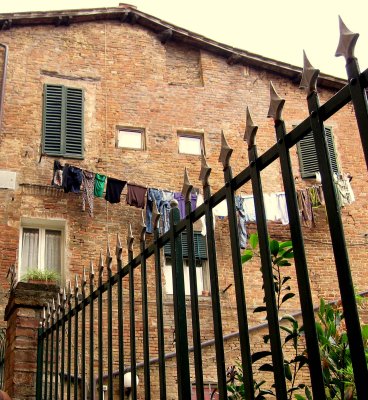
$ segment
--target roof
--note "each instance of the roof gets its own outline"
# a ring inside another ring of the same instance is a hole
[[[109,20],[118,20],[124,23],[137,24],[157,34],[162,43],[171,40],[179,41],[210,52],[226,59],[229,65],[238,64],[244,64],[265,69],[283,75],[296,83],[300,83],[302,68],[240,49],[229,46],[176,26],[140,11],[134,6],[124,4],[113,8],[103,8],[41,12],[27,12],[0,14],[0,30],[9,29],[14,27],[42,25],[52,25],[57,26],[94,21]],[[319,85],[334,89],[341,89],[347,82],[346,80],[322,73],[319,76]]]

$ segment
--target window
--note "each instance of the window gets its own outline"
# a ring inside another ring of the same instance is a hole
[[[319,170],[315,145],[313,134],[314,133],[310,132],[297,144],[297,148],[299,159],[300,169],[302,178],[313,178]],[[333,139],[332,130],[330,127],[325,127],[325,130],[329,154],[333,172],[338,173],[338,166],[335,147]]]
[[[71,88],[60,85],[54,85],[44,84],[44,102],[43,125],[43,153],[50,155],[56,155],[74,158],[83,158],[83,90],[78,88]]]
[[[116,145],[118,148],[137,149],[145,149],[145,143],[144,130],[142,129],[122,128],[118,128],[117,141]]]
[[[46,269],[53,270],[61,275],[63,271],[64,231],[64,221],[50,221],[49,225],[47,221],[26,219],[22,221],[22,226],[20,234],[19,269],[19,275],[20,279],[30,269],[38,269],[42,270]]]
[[[178,133],[178,137],[179,153],[183,154],[200,155],[201,155],[202,151],[204,151],[203,140],[203,135],[190,134],[184,133]]]
[[[194,232],[194,239],[195,261],[196,269],[197,285],[198,295],[202,295],[205,292],[209,292],[209,275],[207,259],[206,240],[199,232]],[[165,285],[166,294],[173,294],[172,270],[171,255],[171,249],[170,242],[164,246],[165,263],[164,267]],[[188,255],[187,236],[183,232],[182,237],[183,263],[184,267],[185,294],[190,296],[190,287],[189,264]]]

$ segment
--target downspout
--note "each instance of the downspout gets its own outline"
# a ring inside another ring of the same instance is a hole
[[[1,43],[0,42],[0,47],[1,47],[5,50],[4,63],[2,77],[1,89],[0,96],[0,135],[2,130],[3,112],[4,99],[5,91],[5,87],[7,71],[8,57],[8,53],[9,49],[8,45]]]

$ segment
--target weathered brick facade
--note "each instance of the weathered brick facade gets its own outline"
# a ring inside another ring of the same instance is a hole
[[[187,43],[174,38],[163,44],[154,30],[146,28],[143,24],[123,23],[116,18],[110,19],[101,16],[100,20],[72,23],[69,27],[42,23],[42,17],[33,25],[27,23],[0,32],[0,41],[9,47],[2,125],[0,135],[0,170],[17,172],[17,189],[0,189],[0,311],[5,309],[8,287],[5,277],[10,264],[16,264],[22,217],[65,220],[65,253],[63,282],[67,282],[89,265],[90,260],[97,262],[101,250],[105,253],[107,241],[114,244],[117,232],[124,239],[130,222],[136,239],[134,251],[138,255],[141,213],[139,209],[126,205],[124,195],[120,204],[107,206],[105,200],[96,198],[93,218],[82,212],[80,195],[65,193],[50,187],[54,159],[95,172],[153,187],[181,191],[184,167],[188,168],[191,181],[195,187],[202,187],[198,178],[201,164],[199,156],[179,154],[177,131],[202,132],[208,164],[212,167],[211,182],[213,192],[223,186],[223,171],[218,159],[220,151],[220,136],[223,129],[230,146],[235,150],[230,161],[235,175],[249,164],[244,139],[246,105],[250,108],[255,123],[259,126],[257,140],[259,155],[276,142],[272,120],[266,118],[269,105],[269,81],[273,82],[278,93],[286,99],[284,117],[288,131],[308,115],[305,93],[283,68],[270,68],[270,62],[243,61],[233,65],[197,40]],[[327,122],[332,127],[341,171],[351,173],[356,202],[342,210],[354,281],[358,292],[368,289],[365,270],[367,219],[367,178],[363,154],[351,104]],[[83,160],[41,155],[44,84],[60,84],[84,89],[84,156]],[[304,228],[306,249],[315,304],[321,296],[329,300],[339,298],[339,293],[325,211],[322,207],[316,213],[316,228]],[[227,219],[215,222],[220,289],[230,288],[221,294],[224,335],[236,331],[236,308]],[[244,267],[244,274],[251,326],[261,322],[250,310],[262,303],[263,295],[259,263],[253,262]],[[146,150],[129,150],[116,147],[117,126],[145,129]],[[157,356],[157,327],[155,303],[154,268],[151,262],[148,267],[151,355]],[[279,163],[275,162],[262,173],[264,191],[269,193],[283,190]],[[213,339],[210,296],[200,296],[201,325],[203,340]],[[174,329],[172,296],[164,295],[166,351],[174,351],[173,339]],[[205,381],[216,381],[215,353],[213,346],[204,352]],[[327,100],[342,84],[337,79],[325,77],[320,92],[321,102]],[[307,186],[315,181],[301,179],[296,148],[290,150],[297,189]],[[137,287],[137,327],[138,361],[142,361],[142,334],[140,291]],[[269,225],[271,237],[281,240],[289,238],[288,227],[272,221]],[[231,365],[239,355],[237,345],[231,340],[226,347],[226,360]],[[152,393],[158,393],[158,375],[153,366]],[[289,305],[289,313],[301,309],[296,300]],[[176,374],[171,360],[168,366],[170,378]],[[168,385],[171,398],[175,398],[175,385]],[[249,183],[242,188],[241,193],[252,193]],[[255,224],[248,224],[249,233],[255,232]],[[124,245],[123,260],[127,260],[127,250]],[[298,76],[299,70],[294,67],[294,77]],[[127,301],[123,311],[128,315]],[[291,283],[296,288],[295,277]]]

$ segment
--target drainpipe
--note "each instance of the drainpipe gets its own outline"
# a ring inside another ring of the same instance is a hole
[[[2,130],[3,112],[3,108],[5,91],[5,87],[7,71],[8,57],[8,53],[9,49],[7,44],[0,43],[0,47],[1,47],[5,50],[4,63],[2,77],[1,89],[0,98],[0,134]]]

